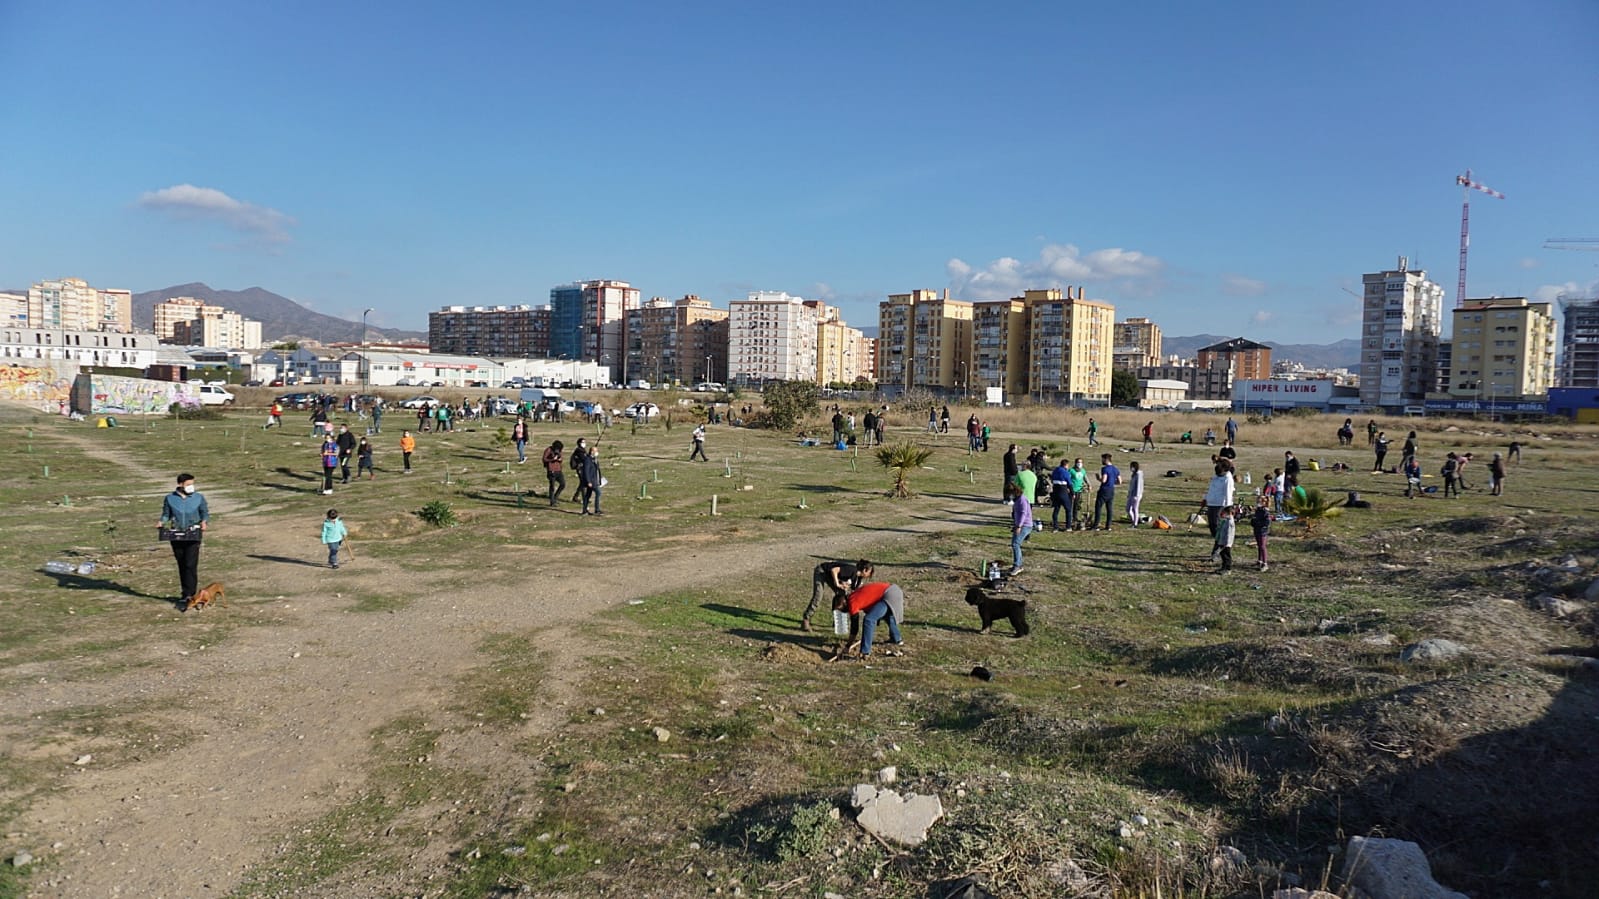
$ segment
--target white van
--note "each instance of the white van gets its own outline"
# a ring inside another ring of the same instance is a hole
[[[221,386],[209,384],[196,385],[199,392],[199,398],[202,405],[221,405],[228,406],[233,404],[235,399],[233,395]]]

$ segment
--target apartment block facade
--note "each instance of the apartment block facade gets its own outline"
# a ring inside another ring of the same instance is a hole
[[[835,317],[818,322],[818,360],[817,383],[825,386],[836,383],[852,384],[871,380],[873,375],[871,341],[858,329],[850,327],[841,319]]]
[[[1113,370],[1133,372],[1144,366],[1156,366],[1161,364],[1163,345],[1161,328],[1147,317],[1130,317],[1115,324],[1113,359]]]
[[[260,322],[244,318],[236,312],[221,310],[220,314],[202,314],[192,319],[177,322],[173,327],[173,336],[170,342],[183,346],[234,349],[259,348],[262,344],[262,326]],[[208,307],[216,310],[221,307]]]
[[[1001,387],[1005,398],[1024,396],[1027,390],[1028,353],[1026,304],[1021,298],[973,303],[971,383],[960,385],[963,392],[980,398],[986,396],[986,388]]]
[[[657,297],[628,312],[626,320],[627,374],[629,378],[649,380],[657,384],[692,384],[703,381],[714,381],[726,376],[730,311],[713,308],[709,302],[691,294],[675,301]]]
[[[1599,299],[1563,299],[1561,301],[1563,316],[1560,387],[1599,389]]]
[[[597,361],[610,368],[614,378],[624,362],[624,333],[626,313],[640,307],[640,291],[624,281],[610,280],[593,280],[557,286],[551,290],[550,354],[557,358]]]
[[[0,326],[9,327],[26,327],[28,322],[28,299],[26,295],[20,294],[0,293]]]
[[[1196,361],[1198,368],[1228,368],[1234,380],[1257,380],[1268,379],[1272,376],[1271,347],[1241,337],[1237,337],[1202,348],[1198,351]]]
[[[1185,398],[1199,400],[1228,400],[1232,398],[1233,377],[1230,368],[1223,366],[1202,368],[1196,365],[1167,364],[1141,367],[1135,373],[1139,381],[1181,381],[1188,385]]]
[[[1085,299],[1082,286],[1025,291],[1022,300],[1026,306],[1029,393],[1041,401],[1060,403],[1108,403],[1110,398],[1115,316],[1114,306],[1108,303]]]
[[[817,377],[817,348],[818,326],[831,307],[777,291],[754,291],[743,300],[734,300],[729,304],[728,327],[728,383],[753,386],[769,381],[814,381]]]
[[[956,390],[969,378],[971,332],[973,304],[950,298],[947,291],[914,290],[908,293],[890,295],[879,307],[877,374],[879,388],[899,392],[910,389],[924,389],[940,392]]]
[[[1438,344],[1441,336],[1443,287],[1427,279],[1425,270],[1409,270],[1406,257],[1399,257],[1395,270],[1364,274],[1360,377],[1360,404],[1397,411],[1407,406],[1422,406],[1427,393],[1436,388]],[[1458,344],[1453,350],[1457,359],[1461,350]]]
[[[501,358],[548,358],[551,354],[551,310],[550,306],[507,305],[503,306],[447,306],[429,314],[428,343],[430,352]]]
[[[1529,302],[1525,297],[1466,300],[1452,315],[1451,362],[1448,393],[1455,399],[1474,399],[1490,402],[1495,399],[1517,400],[1545,396],[1556,381],[1556,324],[1550,302]]]
[[[80,278],[66,278],[35,283],[29,290],[27,298],[28,327],[80,331],[103,331],[127,333],[133,330],[131,290],[94,288]]]

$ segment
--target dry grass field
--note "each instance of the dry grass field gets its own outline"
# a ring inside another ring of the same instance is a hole
[[[1334,419],[1280,415],[1269,423],[1240,419],[1239,466],[1257,485],[1285,451],[1353,470],[1305,472],[1307,484],[1372,502],[1309,528],[1295,521],[1273,526],[1270,571],[1257,573],[1245,528],[1234,573],[1216,574],[1205,529],[1184,522],[1204,491],[1211,449],[1170,442],[1226,416],[1161,414],[1155,453],[1135,453],[1145,415],[1111,409],[1095,415],[1104,451],[1151,474],[1144,508],[1176,528],[1037,534],[1026,545],[1030,636],[984,635],[962,595],[985,560],[1008,559],[1007,509],[998,502],[1001,449],[1011,441],[1089,460],[1087,413],[1027,407],[985,410],[997,447],[970,455],[963,434],[926,435],[925,407],[892,410],[890,437],[933,449],[902,501],[870,453],[801,446],[788,434],[712,426],[706,463],[688,463],[689,411],[663,393],[671,422],[535,425],[528,464],[518,465],[496,419],[420,436],[414,474],[398,473],[399,414],[385,418],[376,478],[322,494],[308,428],[260,429],[265,390],[217,419],[126,421],[113,430],[0,407],[9,529],[0,594],[0,855],[31,854],[26,866],[0,865],[0,896],[842,896],[923,899],[961,876],[981,875],[998,896],[1260,896],[1287,882],[1341,889],[1335,874],[1347,836],[1374,833],[1419,841],[1443,884],[1481,896],[1587,896],[1599,872],[1599,843],[1580,823],[1599,800],[1599,691],[1594,604],[1599,447],[1593,427],[1402,419],[1378,422],[1396,441],[1415,428],[1430,485],[1447,450],[1489,455],[1517,438],[1526,448],[1501,497],[1489,497],[1480,462],[1463,497],[1406,499],[1398,476],[1372,474],[1365,438],[1337,448]],[[904,656],[828,663],[833,637],[796,629],[819,560],[866,556],[908,595]],[[228,606],[180,614],[171,554],[153,538],[158,505],[177,470],[193,471],[213,510],[200,578],[228,583]],[[851,821],[847,792],[889,765],[902,791],[938,794],[947,814],[915,850],[874,841]],[[600,441],[608,485],[600,518],[547,502],[536,450],[581,436]],[[349,521],[353,560],[329,571],[315,535],[330,504]],[[1450,639],[1466,651],[1447,662],[1401,662],[1401,649],[1425,638]],[[431,502],[447,506],[456,524],[435,528],[416,513]],[[47,560],[96,567],[52,575]],[[952,431],[974,410],[952,406]]]

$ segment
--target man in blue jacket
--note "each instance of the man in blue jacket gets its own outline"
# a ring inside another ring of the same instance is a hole
[[[178,474],[176,489],[165,498],[158,527],[163,530],[163,536],[169,535],[179,573],[182,598],[181,606],[186,608],[198,589],[198,564],[202,537],[209,520],[208,505],[203,495],[197,492],[192,473]]]

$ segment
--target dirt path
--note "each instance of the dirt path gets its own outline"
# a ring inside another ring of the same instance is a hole
[[[587,568],[579,576],[554,565],[533,584],[483,578],[468,592],[447,584],[421,584],[417,573],[386,568],[376,561],[356,561],[363,594],[416,595],[413,602],[389,614],[327,614],[321,607],[339,600],[316,595],[310,567],[288,564],[258,566],[230,583],[237,596],[282,596],[281,600],[195,614],[249,615],[262,624],[238,629],[218,648],[181,654],[175,645],[143,647],[161,662],[93,683],[33,684],[9,701],[18,713],[88,702],[114,705],[181,694],[181,710],[162,717],[190,738],[181,753],[161,748],[120,767],[75,767],[63,788],[31,809],[20,822],[31,843],[47,847],[58,842],[50,868],[35,874],[30,895],[41,897],[119,896],[193,897],[226,895],[291,833],[353,796],[363,785],[372,729],[406,715],[437,719],[461,677],[485,660],[475,649],[488,634],[539,631],[538,643],[552,677],[540,688],[550,700],[533,713],[521,737],[551,731],[565,721],[582,677],[586,649],[566,629],[595,612],[651,593],[705,585],[708,570],[722,581],[775,570],[794,570],[797,615],[804,575],[817,554],[858,552],[861,531],[822,533],[820,521],[805,532],[754,545],[723,542],[629,556],[627,564]],[[228,490],[212,488],[207,494],[233,541],[262,556],[303,557],[304,541],[267,516],[232,516]],[[891,540],[967,526],[949,520],[899,521]],[[953,500],[952,510],[994,519],[993,507]],[[514,767],[510,749],[499,749],[502,759],[484,762]],[[135,468],[133,473],[159,484],[166,476]]]

